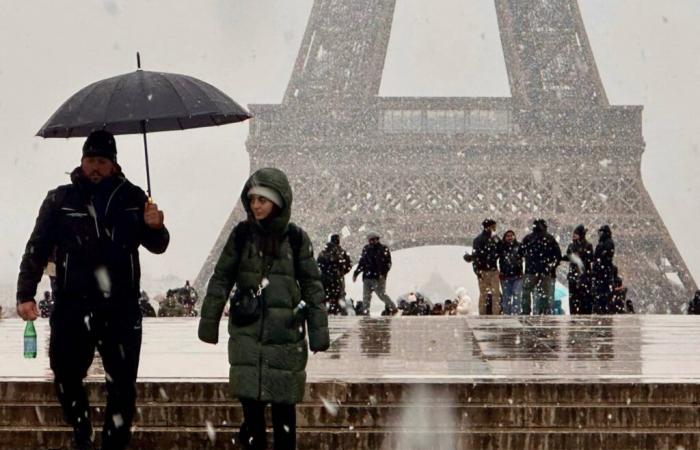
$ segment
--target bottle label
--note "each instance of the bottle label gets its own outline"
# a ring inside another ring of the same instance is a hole
[[[37,351],[37,343],[36,338],[25,338],[24,341],[24,351],[25,355],[26,353],[35,354]]]

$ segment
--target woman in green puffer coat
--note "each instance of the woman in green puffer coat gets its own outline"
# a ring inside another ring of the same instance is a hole
[[[266,168],[255,172],[245,184],[240,198],[249,217],[234,228],[217,263],[203,302],[198,333],[202,341],[215,344],[218,340],[219,323],[230,293],[235,284],[237,293],[261,292],[259,313],[236,315],[237,307],[231,306],[228,328],[229,332],[230,392],[242,402],[244,418],[239,437],[241,443],[251,449],[266,449],[266,442],[264,409],[269,402],[272,406],[274,449],[295,449],[296,432],[295,404],[302,401],[306,376],[307,350],[324,351],[329,347],[329,337],[323,289],[309,237],[303,230],[290,222],[292,199],[292,191],[286,175],[278,169]]]

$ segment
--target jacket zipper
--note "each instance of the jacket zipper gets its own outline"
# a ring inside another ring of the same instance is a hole
[[[92,201],[93,200],[90,200],[90,204],[88,205],[88,209],[90,214],[93,218],[98,239],[100,238],[100,234],[99,227],[96,214],[96,210]]]
[[[123,180],[114,190],[110,196],[107,203],[105,210],[105,218],[108,214],[109,209],[112,200],[117,191],[125,184],[126,180]],[[111,234],[111,239],[114,243],[116,231],[115,226],[113,226]],[[132,262],[132,281],[133,279],[133,260]]]
[[[133,254],[130,254],[131,272],[131,280],[132,288],[135,284],[135,270],[134,265]]]
[[[107,203],[105,210],[105,216],[107,216],[111,202],[114,196],[119,189],[125,184],[126,180],[123,180],[114,190],[110,196]]]

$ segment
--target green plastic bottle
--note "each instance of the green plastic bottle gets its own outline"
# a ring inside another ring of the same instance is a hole
[[[24,332],[24,358],[36,358],[37,354],[37,334],[34,325],[33,321],[27,321]]]

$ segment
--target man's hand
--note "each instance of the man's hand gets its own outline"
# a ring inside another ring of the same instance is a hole
[[[39,312],[36,303],[33,299],[28,300],[30,301],[26,301],[17,305],[17,312],[20,317],[26,321],[32,321],[36,320],[39,316]]]
[[[162,211],[158,210],[157,204],[146,202],[144,210],[144,221],[149,228],[156,229],[162,229],[164,222],[164,215]]]

